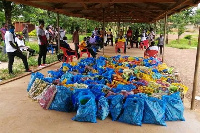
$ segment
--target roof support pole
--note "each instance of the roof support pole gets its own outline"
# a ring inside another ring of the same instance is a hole
[[[104,38],[105,34],[104,36],[105,32],[105,8],[103,8],[103,28],[102,26],[103,30],[103,43],[102,41],[103,45],[103,56],[104,54]]]
[[[155,34],[155,38],[156,38],[157,26],[157,22],[156,20],[154,25],[155,29],[154,27]]]
[[[196,57],[195,70],[194,75],[193,86],[192,95],[191,106],[191,110],[194,110],[195,103],[195,99],[197,87],[198,81],[197,82],[198,78],[199,66],[199,58],[200,52],[199,54],[200,50],[200,29],[199,27],[199,32],[198,43]]]
[[[85,20],[85,35],[87,35],[87,17]]]
[[[118,25],[118,35],[117,35],[119,39],[120,27],[120,20],[119,18]]]
[[[58,33],[58,53],[60,53],[60,32],[59,19],[59,13],[57,11],[57,21]]]
[[[162,58],[162,62],[164,62],[164,52],[166,41],[166,37],[167,23],[167,13],[165,14],[164,23],[164,40],[163,51],[162,55],[163,53]]]

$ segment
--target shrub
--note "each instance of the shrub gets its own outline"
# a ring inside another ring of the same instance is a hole
[[[36,29],[34,30],[29,33],[29,36],[37,36]]]
[[[8,60],[7,54],[4,54],[0,53],[0,61],[5,62],[9,61]]]
[[[46,61],[47,64],[54,63],[52,62],[58,61],[57,56],[56,54],[52,54],[54,55],[50,54],[52,55],[47,56]]]
[[[35,50],[37,54],[38,52],[39,54],[39,47],[37,43],[35,42],[26,42],[26,46],[29,46],[30,48]]]
[[[191,40],[192,39],[192,35],[186,35],[184,38],[184,39]]]
[[[29,59],[28,57],[28,62],[29,66],[37,66],[38,64],[37,60],[38,62],[38,58],[34,57],[30,57]]]
[[[176,48],[183,49],[187,49],[195,47],[197,47],[198,41],[197,43],[197,39],[191,39],[191,45],[188,45],[188,40],[184,39],[180,39],[179,42],[176,40],[169,41],[171,42],[167,45],[165,46]]]

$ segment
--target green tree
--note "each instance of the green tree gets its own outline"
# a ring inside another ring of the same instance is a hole
[[[185,31],[185,26],[191,22],[193,15],[192,8],[188,8],[190,9],[187,9],[179,13],[177,13],[171,16],[169,20],[172,24],[173,29],[174,28],[177,28],[178,32],[177,30],[178,36],[178,42],[180,37]]]

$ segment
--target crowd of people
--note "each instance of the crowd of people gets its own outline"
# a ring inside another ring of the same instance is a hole
[[[80,59],[80,52],[89,52],[94,59],[100,50],[105,46],[109,45],[114,46],[114,41],[116,45],[119,42],[123,42],[125,47],[124,52],[126,54],[126,48],[131,49],[135,43],[137,49],[143,41],[148,40],[151,45],[147,50],[151,50],[152,48],[156,50],[160,49],[160,54],[162,54],[164,42],[164,38],[162,34],[156,40],[155,38],[155,34],[152,27],[149,31],[143,30],[141,34],[137,28],[134,33],[130,26],[126,33],[122,30],[121,28],[116,37],[115,40],[111,29],[109,29],[106,31],[102,28],[96,28],[92,31],[91,36],[86,36],[83,40],[79,40],[79,27],[76,27],[72,38],[72,42],[74,43],[75,51],[71,48],[67,41],[66,32],[62,27],[56,28],[50,25],[48,25],[44,30],[44,24],[45,26],[44,20],[39,20],[39,25],[37,29],[37,33],[39,49],[38,64],[39,67],[43,67],[47,65],[46,62],[47,46],[52,45],[53,49],[54,47],[57,55],[58,51],[58,39],[60,39],[60,47],[65,48],[68,55],[76,54]],[[3,24],[2,28],[0,29],[3,40],[5,44],[3,49],[3,53],[7,53],[9,60],[9,66],[8,64],[9,73],[12,73],[12,66],[14,61],[14,57],[17,56],[22,59],[25,67],[26,71],[30,71],[28,67],[27,58],[22,53],[22,51],[29,51],[31,56],[35,54],[35,50],[25,46],[25,41],[29,41],[28,30],[28,25],[26,25],[22,31],[23,36],[14,33],[15,27],[12,25],[7,26],[6,24]],[[155,46],[155,41],[157,40],[158,42],[157,46]],[[117,50],[120,52],[120,49]]]

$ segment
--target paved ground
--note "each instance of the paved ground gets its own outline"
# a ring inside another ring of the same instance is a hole
[[[200,112],[196,111],[190,111],[188,108],[188,103],[186,99],[185,106],[186,104],[185,116],[186,122],[167,122],[167,127],[160,126],[147,124],[143,124],[142,127],[135,126],[122,123],[118,122],[114,122],[109,118],[103,121],[97,120],[97,124],[76,122],[71,120],[75,113],[67,113],[47,110],[43,110],[38,103],[34,102],[29,98],[28,99],[26,89],[30,78],[30,76],[28,76],[4,85],[0,86],[0,132],[3,133],[49,133],[199,133],[200,129]],[[131,49],[127,51],[127,55],[139,56],[143,56],[143,51],[136,49]],[[61,63],[59,63],[48,68],[43,69],[41,73],[46,74],[48,70],[52,70],[56,69],[60,67]],[[105,55],[115,55],[114,48],[109,46],[110,47],[106,47]],[[165,54],[169,57],[173,57],[174,59],[178,58],[172,54],[169,47],[169,52]],[[102,53],[98,54],[102,56]],[[172,63],[169,59],[168,61]],[[180,72],[182,70],[179,68]],[[166,51],[168,51],[168,47]]]

